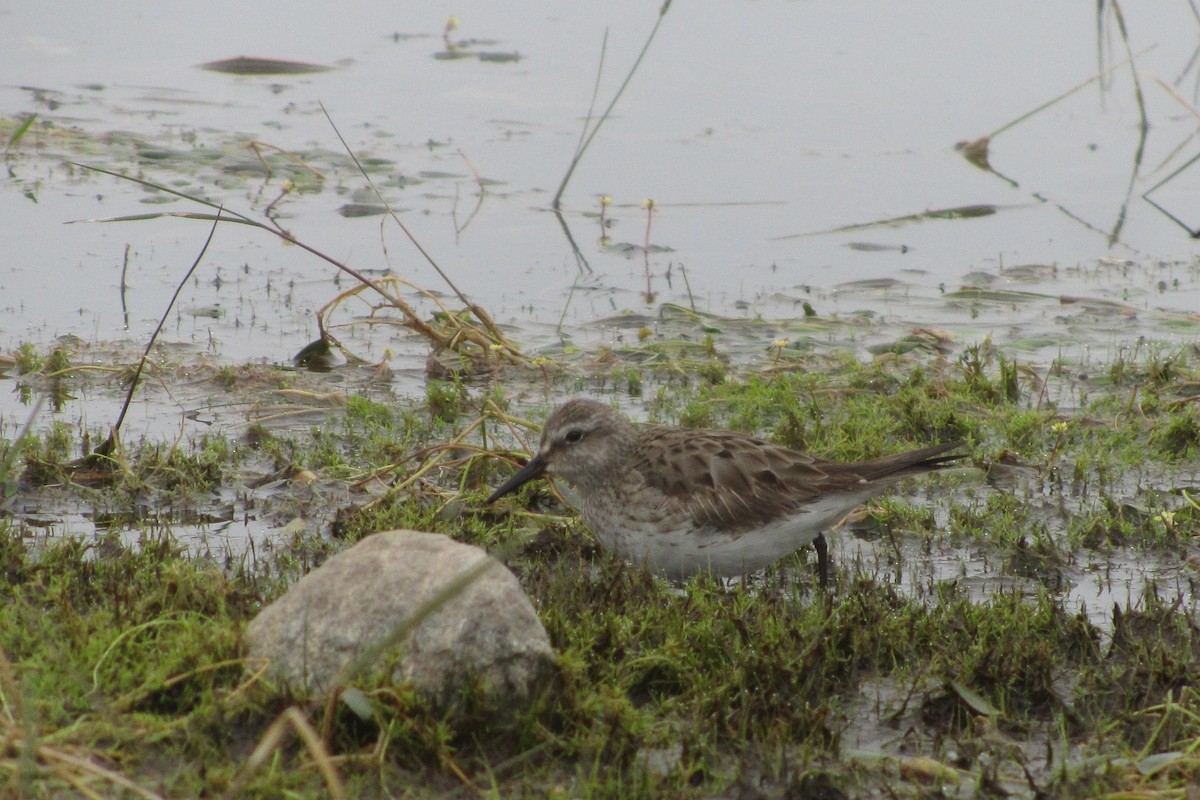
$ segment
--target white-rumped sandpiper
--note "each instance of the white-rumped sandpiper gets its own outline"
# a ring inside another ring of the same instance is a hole
[[[853,463],[828,461],[741,433],[660,426],[638,428],[612,407],[588,399],[573,399],[556,409],[545,423],[538,453],[488,498],[488,504],[546,473],[571,483],[582,497],[581,517],[606,548],[635,564],[643,564],[675,581],[706,570],[725,578],[753,573],[810,543],[817,549],[819,582],[827,583],[827,545],[822,532],[840,521],[857,506],[903,478],[942,469],[959,457],[960,440]]]

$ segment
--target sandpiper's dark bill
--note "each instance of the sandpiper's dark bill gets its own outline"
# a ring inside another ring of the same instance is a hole
[[[539,454],[534,457],[521,469],[512,476],[489,496],[485,503],[491,503],[503,496],[517,489],[524,484],[541,476],[545,473],[547,466],[546,460]]]

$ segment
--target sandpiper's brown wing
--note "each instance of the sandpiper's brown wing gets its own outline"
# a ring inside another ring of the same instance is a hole
[[[880,491],[901,478],[935,470],[959,456],[946,453],[962,445],[961,440],[856,463],[831,462],[745,435],[722,431],[694,431],[656,426],[638,433],[637,459],[633,465],[650,485],[664,494],[675,509],[689,513],[697,526],[736,531],[754,529],[823,498],[841,494],[860,497],[866,489]]]

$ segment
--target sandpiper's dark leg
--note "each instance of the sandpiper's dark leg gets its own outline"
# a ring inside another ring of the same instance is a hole
[[[827,542],[822,533],[819,533],[812,543],[817,555],[817,569],[819,585],[825,588],[828,584],[828,549]]]

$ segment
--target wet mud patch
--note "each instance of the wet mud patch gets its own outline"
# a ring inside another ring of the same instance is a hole
[[[1034,797],[1072,791],[1084,785],[1099,787],[1140,773],[1148,779],[1170,762],[1187,763],[1181,754],[1166,754],[1160,759],[1119,763],[1101,757],[1113,747],[1108,737],[1115,734],[1129,747],[1147,753],[1157,741],[1165,721],[1156,700],[1175,697],[1190,705],[1195,689],[1182,675],[1196,648],[1196,608],[1188,610],[1149,591],[1128,606],[1110,611],[1108,636],[1046,591],[1032,596],[1015,587],[982,600],[954,587],[942,587],[939,601],[928,606],[930,616],[954,616],[930,644],[932,652],[884,675],[867,675],[840,700],[842,757],[885,784],[895,779],[913,787],[934,785],[949,796],[971,796],[982,787],[1003,796]],[[1129,720],[1109,731],[1095,730],[1097,720],[1117,717]],[[1153,680],[1144,670],[1151,648],[1156,652]],[[1130,640],[1128,630],[1141,623],[1142,639]],[[1180,637],[1172,633],[1181,627],[1189,632]]]
[[[69,356],[59,349],[56,368],[8,375],[15,395],[26,398],[26,415],[4,421],[13,430],[36,413],[34,438],[25,441],[16,456],[24,469],[9,478],[3,509],[15,535],[37,548],[62,538],[76,538],[100,546],[136,547],[148,541],[163,541],[187,554],[229,565],[243,564],[257,551],[291,543],[325,538],[338,508],[351,501],[346,480],[317,475],[330,465],[302,449],[350,405],[368,403],[367,396],[394,401],[393,389],[369,368],[347,367],[336,376],[262,365],[231,366],[194,360],[195,354],[168,347],[156,350],[131,409],[117,459],[89,462],[88,455],[107,437],[120,409],[132,370],[112,365],[137,358],[131,349],[71,346]],[[34,406],[33,397],[49,397],[49,402]]]

